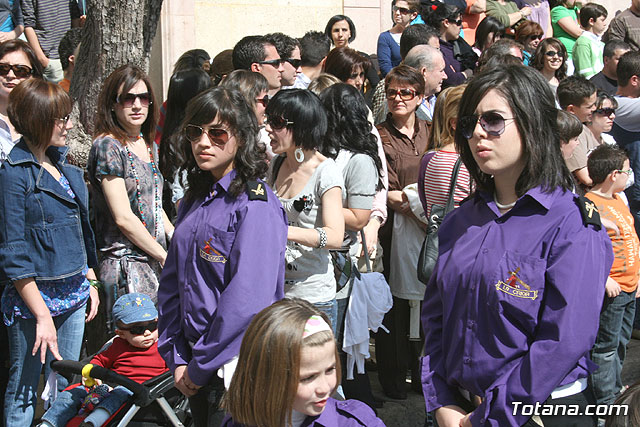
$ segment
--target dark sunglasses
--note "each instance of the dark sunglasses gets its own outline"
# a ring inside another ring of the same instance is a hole
[[[284,60],[293,66],[293,67],[297,69],[301,64],[301,59],[296,59],[291,58]]]
[[[279,130],[294,124],[294,122],[292,122],[280,116],[267,116],[266,123],[267,124],[274,130]]]
[[[15,65],[4,63],[0,63],[0,76],[4,77],[7,76],[10,70],[13,70],[14,74],[17,78],[27,78],[31,76],[33,72],[31,67],[24,65]]]
[[[542,40],[543,36],[542,34],[537,34],[539,35],[530,35],[528,38],[531,40]]]
[[[399,12],[404,15],[410,14],[411,12],[411,10],[407,8],[395,6],[393,6],[393,12]]]
[[[268,95],[266,95],[262,98],[255,98],[256,102],[260,103],[266,108],[268,104],[270,99]]]
[[[145,324],[133,326],[127,329],[123,328],[117,328],[121,330],[127,331],[134,335],[143,335],[147,330],[151,332],[155,331],[156,330],[158,325],[158,321],[157,320]]]
[[[190,124],[185,127],[184,131],[186,137],[190,142],[194,143],[198,142],[204,133],[206,133],[211,142],[217,145],[224,145],[228,142],[229,138],[229,132],[222,128],[210,128],[206,130],[202,127],[197,125]]]
[[[402,89],[388,89],[385,93],[387,100],[394,100],[399,94],[401,101],[408,101],[414,98],[417,94],[416,90],[409,88]]]
[[[556,51],[548,51],[544,53],[545,56],[550,57],[556,56],[561,57],[561,56],[560,52]]]
[[[462,26],[463,21],[461,20],[463,19],[459,18],[456,20],[448,20],[450,24],[454,24],[458,26]]]
[[[116,99],[116,102],[125,108],[131,108],[135,104],[135,100],[139,98],[141,107],[147,107],[152,104],[150,92],[145,92],[143,93],[128,93],[119,95]]]
[[[596,114],[608,117],[615,113],[615,110],[616,109],[608,107],[610,108],[600,108],[595,110],[594,113],[595,114]]]
[[[256,63],[263,65],[270,65],[276,68],[277,68],[281,65],[284,64],[285,60],[283,59],[272,59],[274,60],[269,60],[259,61]]]
[[[500,114],[493,112],[489,112],[479,115],[476,114],[462,117],[457,122],[463,136],[467,139],[471,139],[476,125],[479,122],[482,128],[488,135],[495,136],[501,135],[505,129],[505,121],[510,120],[514,120],[514,118],[503,118]]]

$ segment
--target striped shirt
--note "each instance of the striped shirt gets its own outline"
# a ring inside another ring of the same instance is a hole
[[[64,35],[71,27],[71,19],[80,17],[76,0],[21,0],[23,18],[25,27],[32,27],[37,37],[43,52],[49,59],[59,59],[58,48],[60,41]]]
[[[433,203],[440,205],[445,206],[447,202],[449,189],[454,166],[459,156],[456,152],[442,151],[438,151],[431,159],[427,165],[423,179],[424,179],[425,196],[427,204],[427,211],[429,214]],[[471,188],[471,182],[469,173],[464,164],[461,163],[454,192],[454,206],[458,207],[460,202],[465,198],[469,196]]]

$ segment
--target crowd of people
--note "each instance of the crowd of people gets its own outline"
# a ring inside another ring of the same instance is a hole
[[[101,86],[89,159],[84,169],[66,162],[66,146],[73,100],[68,94],[81,38],[82,13],[75,2],[57,10],[65,17],[51,20],[53,3],[14,0],[0,5],[0,281],[6,359],[3,423],[8,426],[63,426],[80,412],[83,425],[100,427],[132,393],[127,388],[83,385],[69,388],[66,378],[54,374],[60,394],[41,418],[35,417],[41,371],[49,378],[49,361],[92,355],[91,363],[112,369],[141,383],[168,370],[188,403],[195,426],[384,426],[376,411],[385,403],[373,395],[367,370],[375,367],[385,398],[403,400],[412,392],[424,395],[428,426],[616,426],[640,424],[640,388],[621,383],[628,340],[640,333],[640,314],[636,312],[640,266],[640,182],[633,179],[640,167],[640,0],[605,25],[610,11],[595,2],[579,5],[573,0],[512,0],[392,1],[393,27],[379,35],[376,54],[351,49],[357,28],[347,15],[332,16],[323,31],[309,31],[298,39],[281,33],[248,36],[213,57],[200,48],[185,52],[175,64],[166,100],[159,99],[145,70],[129,64],[115,67]],[[589,406],[616,403],[630,404],[630,412],[614,416],[588,413]],[[385,290],[365,298],[361,285],[381,271]],[[427,243],[439,253],[434,267],[418,273]],[[366,336],[357,362],[348,343],[359,326]],[[103,399],[89,415],[84,403],[89,392]],[[548,407],[540,415],[517,410],[514,404]],[[375,361],[367,362],[370,328],[375,342]]]

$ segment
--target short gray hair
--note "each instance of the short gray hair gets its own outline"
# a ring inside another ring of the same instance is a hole
[[[442,53],[438,50],[428,45],[417,45],[410,50],[402,63],[418,70],[424,67],[429,71],[433,70],[435,66],[436,57],[442,57]]]

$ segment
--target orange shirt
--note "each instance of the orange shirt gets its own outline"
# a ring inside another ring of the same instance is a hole
[[[615,195],[613,199],[608,199],[590,192],[585,196],[595,203],[599,211],[601,218],[614,222],[620,231],[619,237],[614,230],[607,229],[608,234],[612,242],[614,257],[614,261],[609,276],[614,280],[619,283],[623,291],[628,292],[636,291],[640,270],[640,244],[634,226],[634,219],[626,205],[619,196]]]
[[[65,78],[58,83],[66,92],[69,92],[70,86],[70,80]]]
[[[464,39],[469,45],[473,46],[475,40],[475,36],[477,27],[481,21],[485,18],[486,14],[485,13],[475,14],[470,14],[469,12],[471,7],[475,4],[476,0],[466,0],[467,8],[464,13],[462,17],[463,23],[463,29]]]

